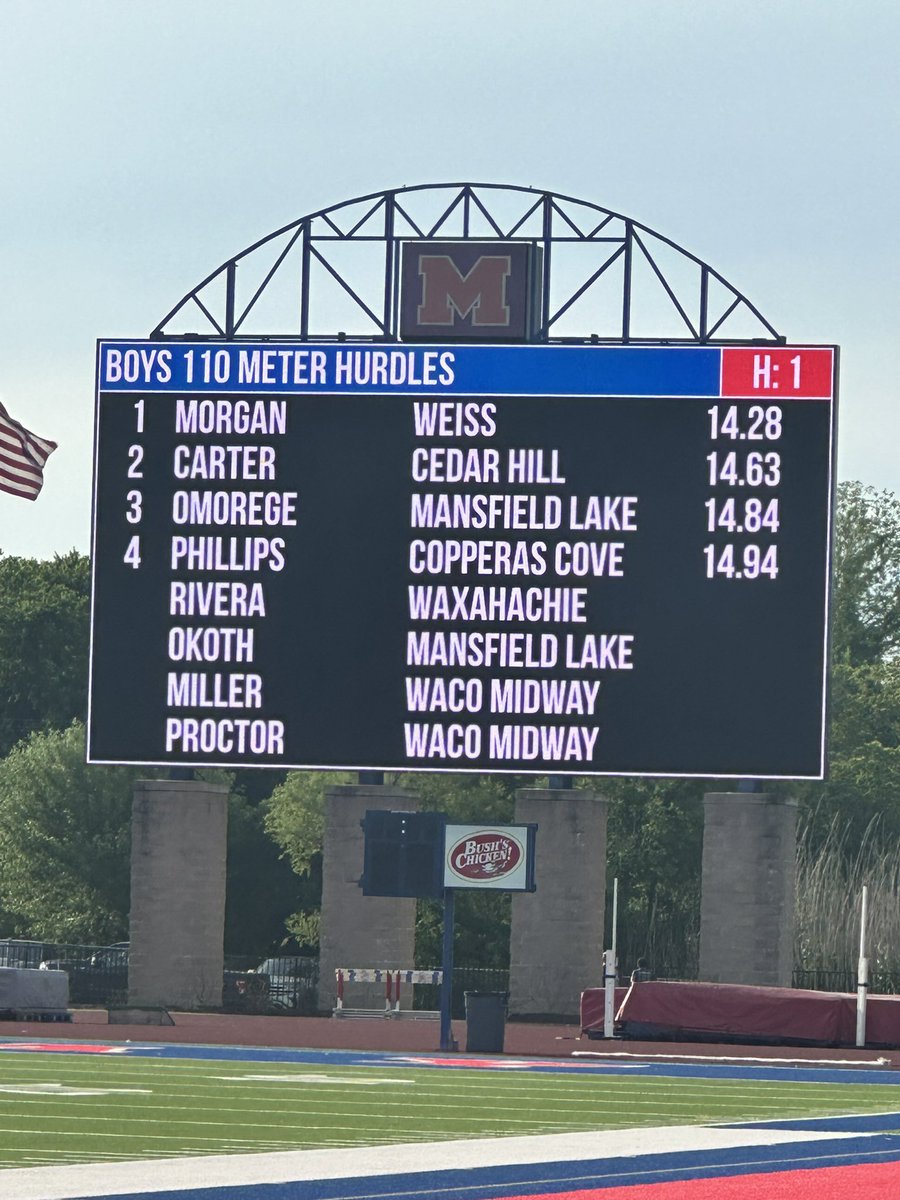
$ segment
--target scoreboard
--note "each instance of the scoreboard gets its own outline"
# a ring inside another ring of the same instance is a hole
[[[825,697],[837,348],[816,346],[383,345],[171,341],[98,343],[88,761],[100,763],[820,779],[825,769]]]

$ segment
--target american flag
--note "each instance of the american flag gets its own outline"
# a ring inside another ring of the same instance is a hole
[[[43,485],[43,467],[51,452],[57,448],[56,443],[35,435],[8,414],[4,406],[0,403],[0,490],[32,500],[36,499]]]

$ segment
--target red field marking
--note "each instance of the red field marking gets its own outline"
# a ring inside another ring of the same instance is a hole
[[[407,1056],[397,1056],[394,1060],[410,1064],[427,1066],[480,1069],[491,1068],[510,1070],[538,1067],[551,1067],[555,1069],[569,1065],[577,1065],[563,1060],[515,1060],[496,1058],[470,1058],[462,1056],[448,1057],[440,1057],[416,1054]]]
[[[11,1043],[0,1043],[0,1049],[15,1052],[50,1052],[104,1054],[127,1054],[127,1047],[122,1046],[87,1043],[82,1044],[53,1042],[43,1043]]]
[[[891,1163],[801,1170],[657,1183],[582,1189],[549,1194],[535,1193],[506,1198],[509,1200],[897,1200],[900,1195],[900,1163]]]

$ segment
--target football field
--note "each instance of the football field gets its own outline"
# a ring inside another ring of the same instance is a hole
[[[75,1047],[69,1052],[27,1050],[5,1042],[0,1053],[0,1168],[375,1146],[632,1129],[791,1120],[893,1112],[900,1107],[896,1073],[803,1070],[652,1067],[583,1061],[477,1060],[340,1052],[250,1052],[181,1047]]]

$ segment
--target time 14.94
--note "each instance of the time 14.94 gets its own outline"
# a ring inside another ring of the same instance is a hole
[[[707,578],[746,579],[766,578],[774,580],[778,574],[777,546],[773,544],[766,546],[751,543],[739,547],[729,543],[723,546],[709,545],[704,547]]]

